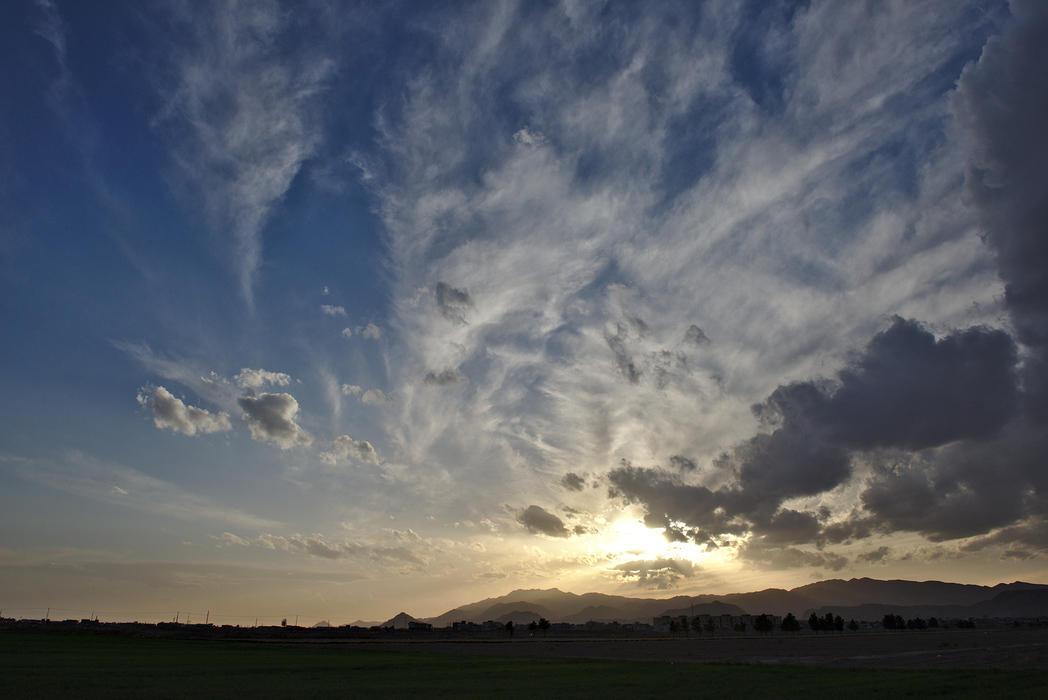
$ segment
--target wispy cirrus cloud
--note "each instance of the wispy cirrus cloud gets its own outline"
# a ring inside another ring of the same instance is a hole
[[[257,273],[262,262],[262,232],[272,210],[288,190],[306,160],[313,155],[324,138],[319,100],[336,68],[332,53],[319,50],[328,29],[321,12],[314,13],[315,27],[304,12],[292,12],[277,0],[257,2],[232,2],[193,7],[176,5],[172,17],[184,41],[170,46],[170,61],[160,82],[163,107],[154,121],[171,140],[173,158],[197,197],[202,198],[209,224],[229,241],[242,296],[250,305]],[[302,23],[310,24],[310,32],[302,32]]]
[[[190,521],[202,520],[221,521],[240,528],[276,528],[280,523],[231,508],[207,497],[192,493],[170,483],[116,463],[99,459],[78,451],[69,451],[53,458],[26,458],[9,455],[0,455],[0,467],[24,479],[111,506],[131,508],[148,514]]]
[[[977,57],[993,18],[961,37],[946,29],[956,23],[979,26],[973,6],[948,2],[884,13],[831,4],[768,10],[754,26],[736,12],[659,7],[639,18],[557,6],[524,16],[506,5],[456,19],[455,42],[444,41],[440,13],[434,13],[432,65],[446,69],[420,71],[380,118],[391,166],[377,189],[398,275],[396,322],[404,343],[401,375],[439,383],[441,368],[455,368],[470,380],[463,393],[434,392],[405,381],[395,387],[401,416],[391,435],[395,448],[411,459],[458,465],[449,483],[524,489],[541,474],[553,487],[564,474],[607,472],[623,459],[675,467],[653,490],[688,486],[685,511],[717,506],[734,474],[717,459],[751,437],[756,423],[749,409],[785,383],[835,374],[896,314],[945,328],[996,322],[998,283],[972,213],[962,208],[964,151],[949,132],[949,99],[959,61]],[[846,454],[797,455],[825,468],[789,493],[820,495],[853,477]],[[744,536],[749,524],[727,520],[701,524]],[[612,46],[601,39],[613,27],[623,35]],[[986,330],[989,345],[1003,334]]]

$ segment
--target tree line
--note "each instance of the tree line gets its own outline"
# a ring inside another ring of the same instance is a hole
[[[822,616],[813,611],[807,621],[808,628],[813,632],[842,632],[845,628],[856,632],[861,626],[853,618],[846,624],[841,616],[829,612]],[[948,624],[933,617],[927,620],[918,617],[906,620],[901,615],[885,614],[882,620],[882,628],[886,630],[923,630],[931,628],[947,628]],[[694,632],[697,636],[705,632],[713,636],[720,628],[712,618],[696,616],[689,621],[685,618],[669,621],[669,631],[675,634]],[[752,630],[762,634],[771,634],[775,626],[771,617],[763,613],[752,620]],[[791,612],[784,616],[779,626],[782,632],[795,633],[801,630],[801,623]],[[958,620],[955,624],[958,629],[970,629],[976,627],[972,620]],[[748,624],[741,621],[731,626],[733,630],[739,633],[746,633]]]

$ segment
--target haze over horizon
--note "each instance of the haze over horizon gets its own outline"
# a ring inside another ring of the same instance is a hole
[[[100,611],[210,610],[215,618],[388,619],[402,610],[423,618],[519,587],[649,597],[791,588],[824,578],[931,579],[963,583],[1048,582],[1048,3],[1026,0],[453,3],[244,0],[136,4],[17,0],[0,6],[0,342],[0,607]]]

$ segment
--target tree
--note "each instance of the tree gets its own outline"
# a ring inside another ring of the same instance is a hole
[[[800,624],[792,612],[788,612],[780,624],[780,628],[783,632],[794,633],[798,632],[800,628]]]
[[[774,625],[772,619],[766,614],[762,614],[753,621],[753,629],[758,632],[766,635],[773,631]]]
[[[851,619],[848,624],[847,626],[849,630],[853,631],[857,631],[859,628],[859,624],[853,619]]]
[[[287,625],[287,620],[285,617],[283,620],[282,618],[281,625],[282,627],[286,627]]]
[[[882,620],[882,628],[890,630],[902,630],[907,628],[907,623],[901,616],[892,614],[885,614]]]
[[[844,621],[842,617],[838,615],[834,616],[832,621],[833,625],[833,629],[839,632],[843,632],[844,626]]]
[[[741,621],[736,624],[733,627],[736,632],[743,634],[746,632],[747,626],[744,621]]]
[[[533,621],[529,622],[528,625],[528,630],[532,632],[537,630],[538,626],[537,622],[533,620]]]
[[[510,620],[505,623],[505,628],[511,637],[514,635],[514,624],[512,620]]]
[[[701,618],[699,616],[695,616],[690,623],[691,628],[696,634],[701,636],[702,629],[703,627]]]
[[[813,611],[810,615],[807,623],[811,631],[816,632],[820,631],[821,625],[821,621],[816,612]]]
[[[937,628],[939,627],[939,623],[936,617],[931,617],[928,621],[928,626],[931,628]]]
[[[676,634],[679,629],[679,625],[677,621],[673,619],[671,619],[668,626],[669,630],[672,634]]]
[[[545,636],[547,630],[550,628],[551,624],[549,621],[544,618],[540,618],[538,624],[538,628],[542,631],[544,636]]]
[[[827,613],[822,620],[822,624],[821,627],[826,631],[833,631],[835,628],[834,619],[834,615],[831,613]]]
[[[712,618],[708,618],[703,626],[705,631],[712,635],[717,631],[717,626]]]

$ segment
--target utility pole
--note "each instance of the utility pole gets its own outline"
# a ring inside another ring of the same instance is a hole
[[[209,609],[206,614],[205,623],[205,625],[207,625],[209,620]]]

